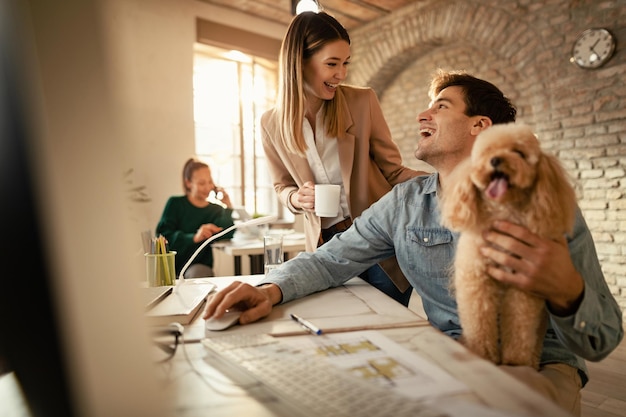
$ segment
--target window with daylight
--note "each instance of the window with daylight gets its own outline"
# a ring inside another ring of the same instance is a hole
[[[227,190],[234,205],[244,206],[248,212],[260,215],[275,214],[282,218],[294,219],[289,210],[284,210],[278,201],[269,174],[261,141],[260,119],[263,113],[274,105],[277,88],[277,63],[272,61],[235,51],[231,51],[198,43],[195,48],[193,81],[196,154],[199,158],[210,165],[215,183]]]

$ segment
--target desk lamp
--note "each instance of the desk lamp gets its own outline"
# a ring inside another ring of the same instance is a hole
[[[179,274],[178,279],[174,288],[175,292],[177,287],[181,284],[184,279],[184,274],[193,261],[202,250],[211,242],[239,227],[246,227],[262,225],[273,222],[277,220],[277,216],[266,216],[252,219],[243,222],[237,223],[205,240],[198,248],[184,265]]]

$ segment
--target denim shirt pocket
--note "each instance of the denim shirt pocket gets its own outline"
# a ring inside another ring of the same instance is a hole
[[[443,228],[426,228],[418,227],[416,228],[408,228],[406,232],[406,247],[408,251],[407,256],[408,262],[412,275],[440,279],[448,280],[451,266],[454,256],[455,239],[453,234],[450,230]]]

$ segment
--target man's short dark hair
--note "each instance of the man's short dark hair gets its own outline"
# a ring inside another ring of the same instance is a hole
[[[511,102],[496,86],[491,83],[468,74],[467,72],[459,70],[455,71],[447,71],[439,69],[433,77],[431,83],[429,93],[430,98],[433,99],[444,89],[451,86],[459,86],[463,90],[466,107],[466,114],[471,117],[472,116],[480,115],[489,117],[494,124],[498,124],[514,122],[517,111],[515,107]]]

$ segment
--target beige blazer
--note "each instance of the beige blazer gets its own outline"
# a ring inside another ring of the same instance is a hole
[[[344,96],[346,136],[338,139],[338,150],[343,182],[352,219],[357,217],[367,208],[390,190],[393,186],[423,173],[408,168],[402,165],[402,159],[399,149],[393,140],[375,92],[371,88],[340,85],[335,94]],[[315,182],[313,174],[306,158],[292,153],[279,146],[277,130],[278,123],[275,111],[270,109],[261,117],[262,141],[275,191],[282,204],[296,214],[303,214],[305,218],[304,225],[307,252],[316,250],[321,228],[320,218],[313,213],[295,210],[289,202],[289,196],[307,181]],[[394,257],[379,263],[402,292],[410,286],[400,270]]]

